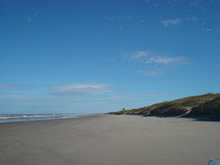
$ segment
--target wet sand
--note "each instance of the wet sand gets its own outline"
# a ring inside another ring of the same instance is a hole
[[[143,165],[207,165],[210,159],[220,159],[220,122],[213,122],[195,121],[191,119],[171,118],[160,118],[152,117],[104,115],[99,115],[77,119],[70,119],[9,123],[0,123],[0,164],[11,165],[59,165],[63,164],[68,165]]]

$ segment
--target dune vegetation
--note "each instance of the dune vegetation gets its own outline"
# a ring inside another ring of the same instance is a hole
[[[123,114],[132,115],[153,116],[169,116],[190,117],[210,117],[218,119],[220,118],[220,94],[218,94],[208,93],[208,94],[197,96],[193,96],[175,100],[171,101],[162,102],[162,103],[153,104],[153,105],[135,109],[127,110],[124,109],[120,111],[116,112],[110,112],[110,114],[122,115]]]

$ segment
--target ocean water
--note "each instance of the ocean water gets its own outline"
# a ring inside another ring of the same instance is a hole
[[[17,122],[27,121],[42,120],[48,120],[57,119],[74,118],[79,118],[84,116],[84,117],[89,115],[91,114],[0,114],[0,123]]]

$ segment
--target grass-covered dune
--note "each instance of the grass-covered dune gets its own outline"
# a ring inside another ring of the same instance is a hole
[[[193,96],[175,100],[171,101],[161,102],[163,103],[153,104],[153,105],[140,108],[136,109],[127,110],[123,110],[116,112],[110,112],[110,114],[114,114],[118,115],[125,114],[132,115],[153,116],[172,116],[193,117],[209,117],[220,118],[220,94],[214,94],[210,93],[208,94],[197,96]]]

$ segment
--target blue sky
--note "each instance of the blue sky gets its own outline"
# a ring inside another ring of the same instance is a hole
[[[32,1],[0,0],[0,109],[0,113],[93,113],[115,111],[125,108],[136,108],[163,101],[211,92],[220,92],[220,78],[219,74],[220,68],[220,1],[216,0],[108,0],[44,0]]]

